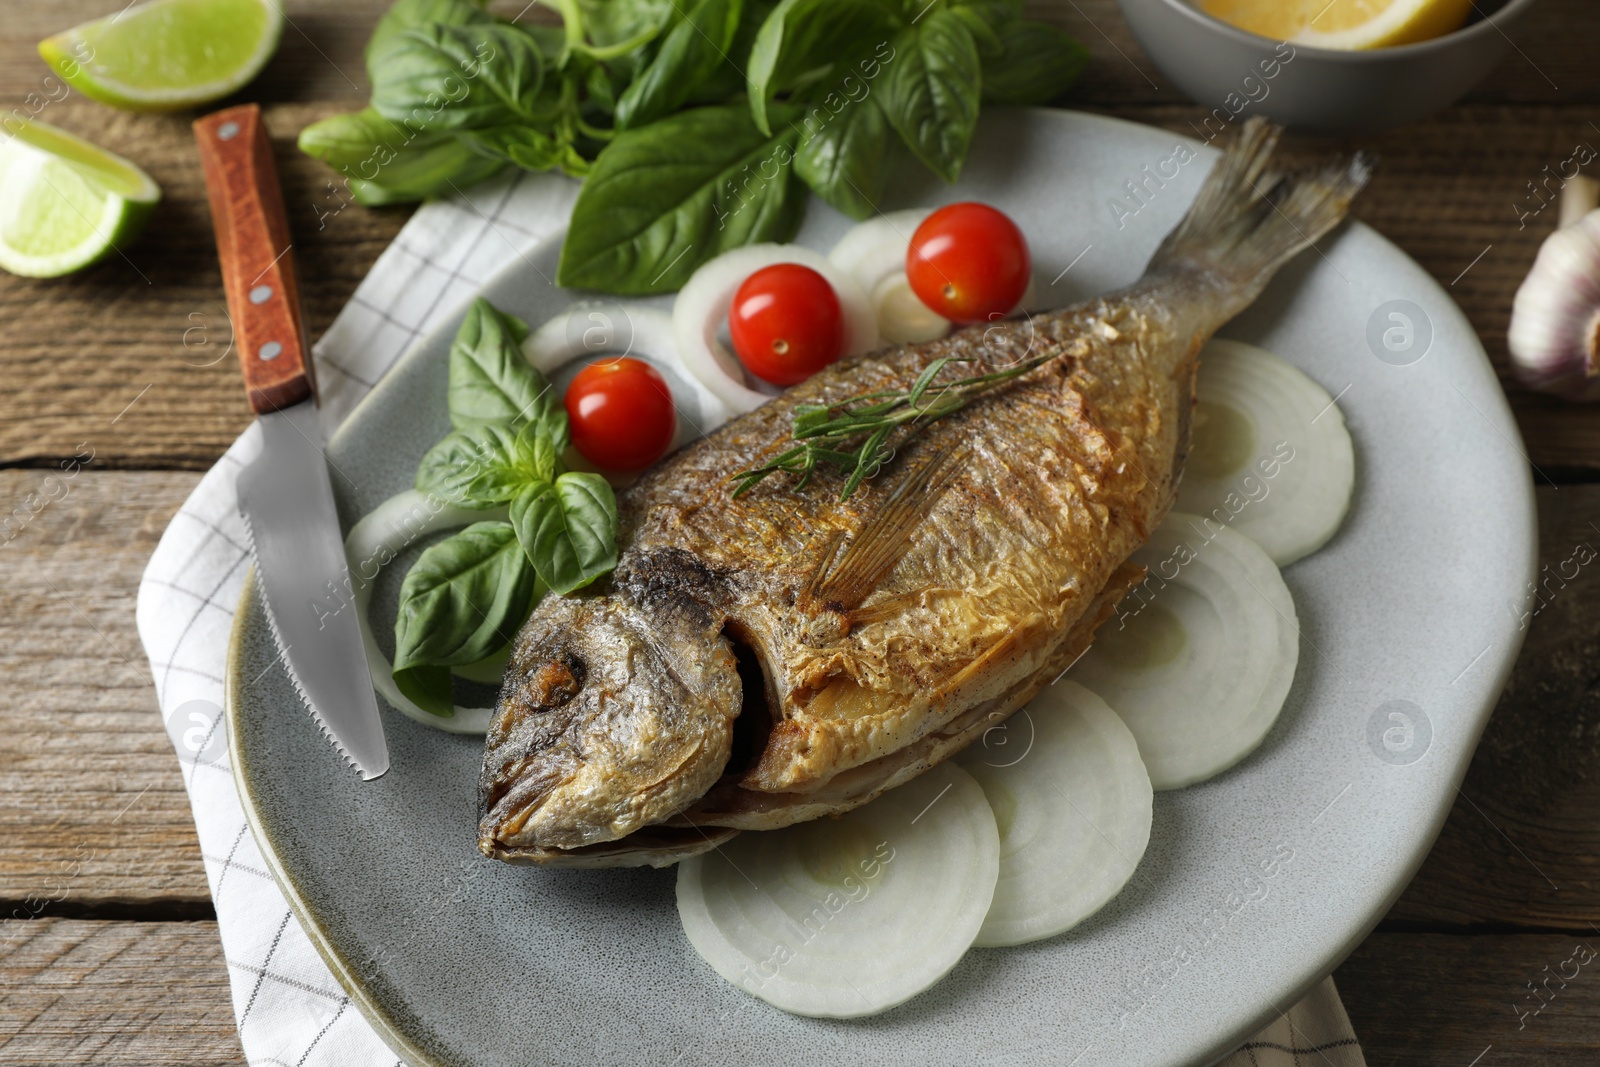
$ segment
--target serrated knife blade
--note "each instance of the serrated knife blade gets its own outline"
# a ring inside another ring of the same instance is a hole
[[[389,767],[387,745],[356,614],[317,406],[316,389],[301,319],[287,223],[269,142],[256,105],[243,105],[207,116],[194,123],[212,213],[234,338],[251,404],[259,419],[263,450],[239,475],[238,502],[252,538],[258,582],[282,660],[297,691],[336,750],[367,780],[381,776]]]
[[[257,577],[271,626],[292,682],[331,742],[367,780],[381,775],[389,768],[386,742],[355,611],[327,462],[323,453],[318,412],[310,400],[260,417],[263,445],[260,455],[239,475],[239,506],[249,528],[256,556]]]

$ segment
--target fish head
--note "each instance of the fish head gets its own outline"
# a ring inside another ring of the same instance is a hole
[[[485,855],[547,862],[569,851],[615,840],[679,814],[716,782],[729,758],[734,722],[741,710],[742,688],[734,654],[715,617],[698,603],[680,596],[638,598],[619,588],[608,593],[546,597],[518,636],[487,741],[480,790],[479,845]]]

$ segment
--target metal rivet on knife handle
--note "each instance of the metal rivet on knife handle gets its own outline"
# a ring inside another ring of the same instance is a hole
[[[300,314],[289,229],[270,144],[258,105],[250,104],[219,111],[193,123],[214,224],[228,306],[237,338],[242,369],[252,409],[261,414],[282,410],[316,395],[315,382]]]

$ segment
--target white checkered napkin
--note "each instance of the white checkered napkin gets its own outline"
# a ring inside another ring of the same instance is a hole
[[[1223,1061],[1220,1067],[1366,1067],[1366,1062],[1331,976],[1314,987],[1309,994]]]
[[[152,668],[160,707],[181,763],[218,919],[243,1049],[250,1064],[286,1067],[405,1067],[368,1026],[318,955],[273,881],[247,825],[232,782],[220,709],[228,638],[249,558],[248,538],[236,507],[236,479],[243,459],[259,447],[253,427],[207,473],[164,534],[144,574],[138,594],[137,625]],[[522,258],[567,218],[577,184],[559,177],[518,173],[478,186],[465,196],[428,204],[415,213],[314,349],[326,427],[331,432],[404,352],[468,301],[499,271]],[[1365,1067],[1331,980],[1226,1061],[1228,1067]]]
[[[244,459],[259,447],[254,427],[241,436],[196,488],[164,534],[144,574],[138,594],[137,624],[154,676],[158,700],[182,765],[217,914],[244,1051],[251,1065],[358,1067],[399,1063],[360,1015],[297,924],[251,836],[233,785],[220,712],[228,638],[249,560],[249,541],[237,509],[236,478]],[[562,177],[517,173],[476,187],[467,195],[426,205],[415,213],[314,349],[326,428],[331,432],[404,352],[462,306],[504,267],[526,255],[568,217],[577,184]]]

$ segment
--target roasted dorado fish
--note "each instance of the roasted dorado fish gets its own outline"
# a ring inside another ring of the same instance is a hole
[[[486,746],[480,791],[479,849],[495,859],[567,866],[662,865],[713,847],[740,830],[764,830],[850,809],[950,757],[1024,703],[1090,645],[1096,628],[1143,572],[1126,561],[1168,512],[1183,468],[1199,349],[1217,328],[1251,303],[1283,263],[1340,222],[1370,170],[1360,156],[1296,177],[1274,173],[1269,163],[1278,130],[1252,120],[1210,174],[1189,212],[1132,287],[1062,311],[963,330],[941,341],[895,348],[839,362],[665,461],[621,496],[620,564],[607,585],[542,601],[518,637]],[[1044,354],[1047,361],[912,436],[878,475],[841,503],[841,478],[819,472],[803,490],[778,474],[735,499],[732,479],[789,448],[796,404],[838,404],[870,392],[908,388],[935,358],[957,355],[962,374],[1007,367]]]

